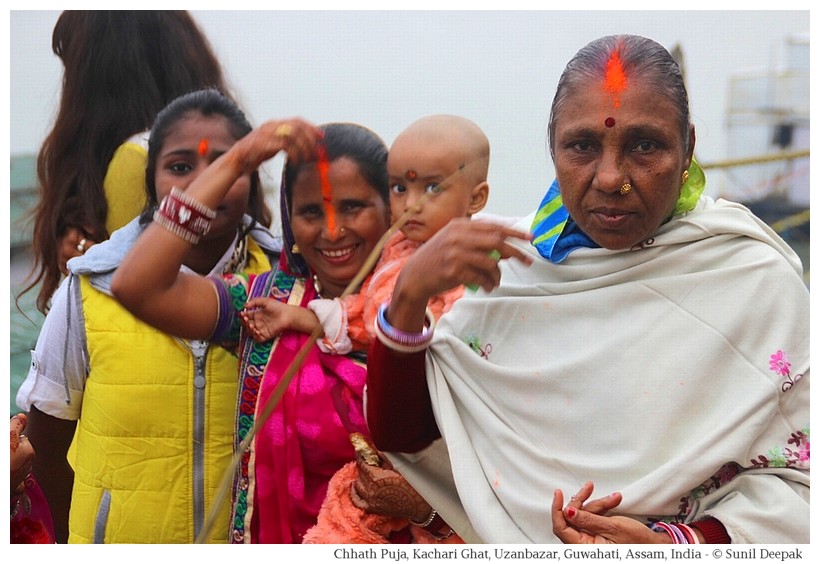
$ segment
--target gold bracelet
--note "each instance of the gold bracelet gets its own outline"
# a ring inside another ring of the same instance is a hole
[[[429,516],[423,523],[417,522],[410,520],[411,523],[422,528],[428,527],[433,521],[437,515],[437,511],[433,508]]]
[[[446,525],[446,522],[440,517],[435,509],[432,509],[431,513],[427,519],[423,523],[415,522],[410,520],[411,523],[423,529],[436,540],[439,541],[445,540],[449,538],[455,533],[451,526],[446,534],[441,534],[437,531],[433,531],[429,527],[436,521],[437,516],[441,522]]]

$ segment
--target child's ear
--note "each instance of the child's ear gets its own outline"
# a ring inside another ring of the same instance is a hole
[[[489,195],[489,187],[488,182],[484,181],[474,186],[471,192],[470,203],[467,214],[472,215],[482,210],[486,205]]]

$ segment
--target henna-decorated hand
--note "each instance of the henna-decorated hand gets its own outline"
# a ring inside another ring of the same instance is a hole
[[[355,434],[350,438],[357,450],[356,460],[358,475],[351,488],[351,496],[353,504],[367,512],[397,518],[408,519],[415,522],[424,522],[432,512],[431,507],[393,466],[388,460],[380,456],[371,443],[363,435]]]

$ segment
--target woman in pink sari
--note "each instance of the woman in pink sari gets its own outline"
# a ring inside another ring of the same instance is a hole
[[[243,330],[240,315],[248,299],[263,296],[303,308],[316,297],[331,298],[340,296],[389,226],[386,146],[371,130],[352,124],[331,124],[317,128],[299,120],[266,123],[239,142],[166,206],[168,221],[147,229],[119,270],[112,287],[116,296],[136,315],[166,331],[186,338],[203,337],[236,348],[240,357],[240,389],[237,408],[237,444],[247,436],[302,346],[310,339],[310,327],[288,322],[289,329],[266,343],[257,343]],[[300,543],[306,530],[314,524],[332,474],[355,457],[348,434],[367,430],[361,403],[366,371],[364,357],[328,355],[314,345],[286,388],[270,417],[257,429],[235,475],[230,543]],[[217,279],[178,274],[177,257],[192,243],[184,236],[201,228],[193,220],[206,217],[244,170],[252,169],[284,149],[288,152],[281,190],[284,253],[276,270],[257,276],[229,276]],[[323,149],[322,159],[317,160],[319,144]],[[180,209],[190,210],[193,215],[176,213]]]

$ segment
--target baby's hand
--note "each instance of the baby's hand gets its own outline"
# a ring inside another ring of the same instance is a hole
[[[290,307],[272,298],[251,298],[247,303],[240,316],[245,327],[256,342],[266,342],[274,339],[283,331],[288,328],[283,321],[284,308]]]
[[[286,304],[271,298],[252,298],[246,302],[245,308],[240,315],[244,325],[254,340],[261,343],[275,339],[286,330],[292,330],[310,334],[315,328],[319,327],[319,322],[314,313],[305,308]]]

